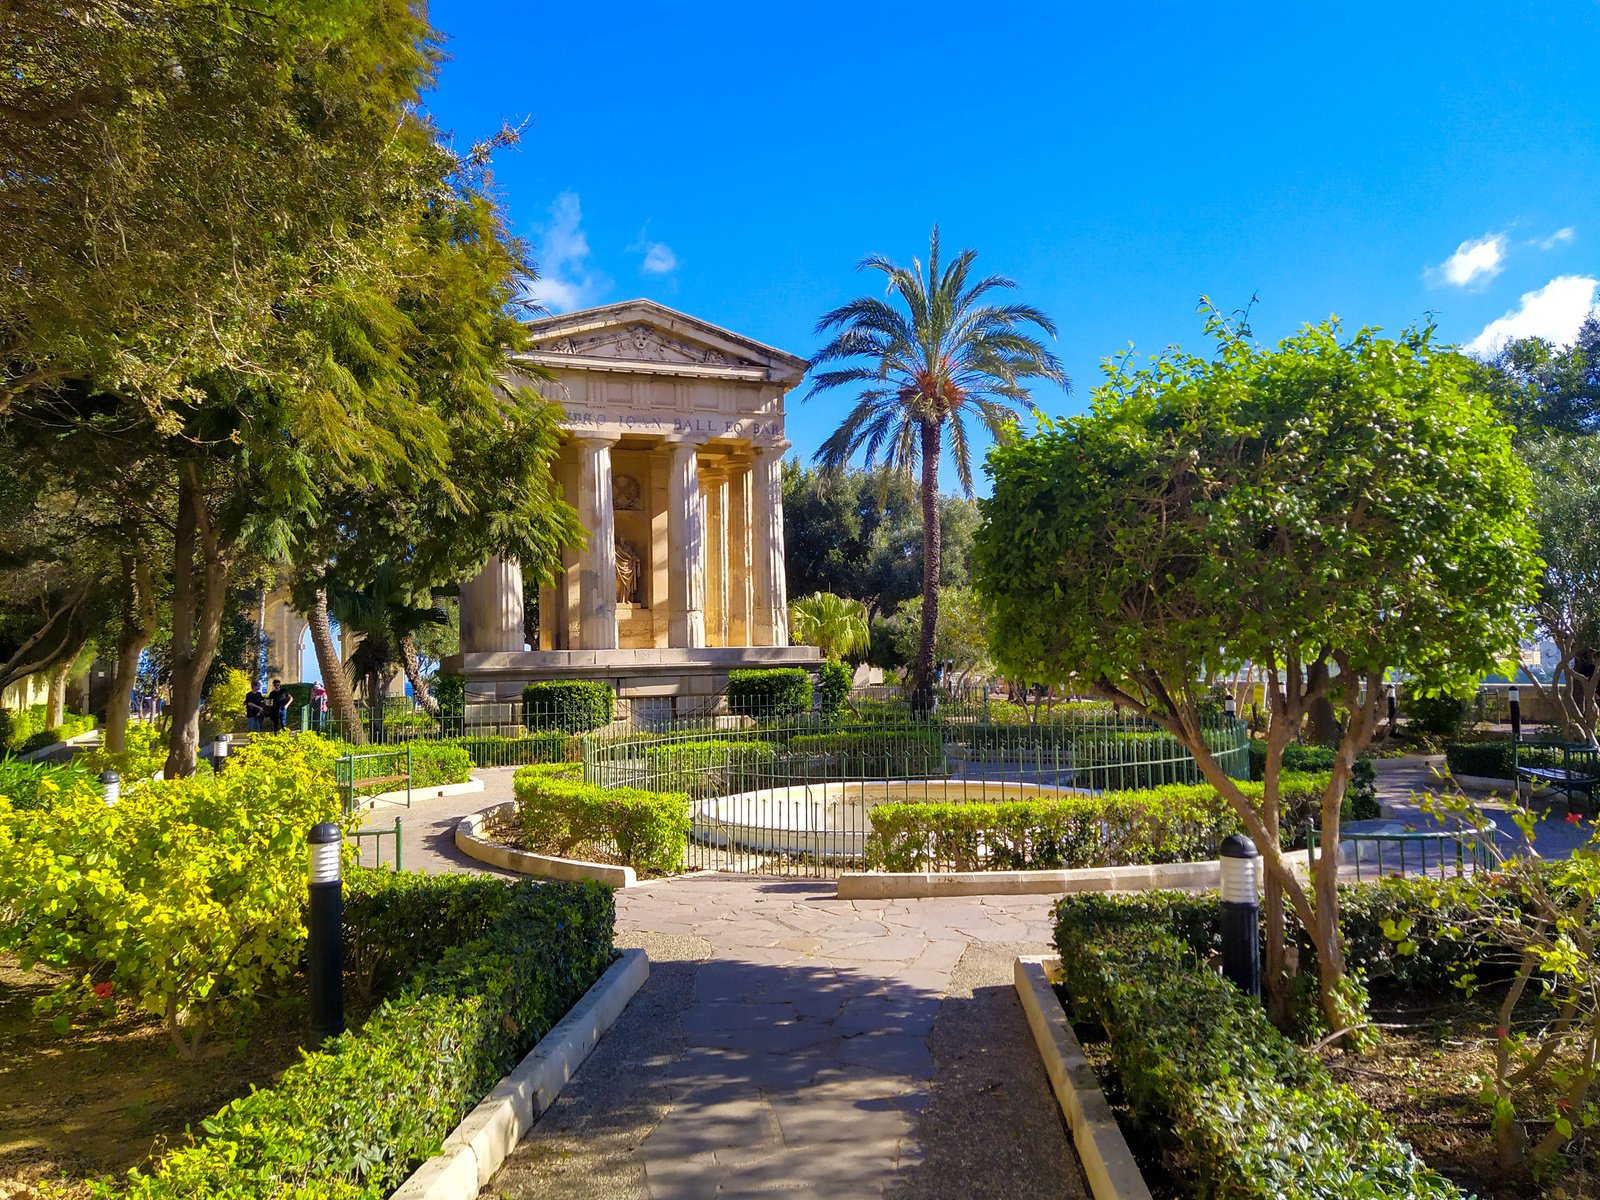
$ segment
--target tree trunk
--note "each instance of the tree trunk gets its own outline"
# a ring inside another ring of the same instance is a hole
[[[923,514],[923,577],[921,627],[918,654],[913,674],[913,704],[917,711],[924,713],[932,709],[938,609],[938,585],[941,569],[941,530],[938,498],[938,471],[942,441],[940,424],[925,420],[921,425],[921,499]]]
[[[199,750],[199,717],[205,679],[214,658],[221,631],[231,559],[207,511],[196,465],[188,462],[180,468],[174,553],[172,620],[173,625],[169,751],[163,772],[168,779],[191,775],[196,768]]]
[[[63,659],[49,669],[45,726],[52,729],[61,726],[65,717],[65,699],[67,679],[76,656],[75,654]]]
[[[155,600],[145,547],[135,541],[133,550],[121,555],[123,598],[122,626],[118,638],[105,730],[104,745],[107,750],[116,753],[125,750],[132,694],[137,678],[139,659],[154,630],[156,622]]]
[[[413,689],[413,696],[417,703],[428,715],[437,719],[440,714],[440,706],[422,675],[420,656],[413,639],[409,634],[399,639],[398,649],[405,674]]]
[[[385,729],[386,687],[386,664],[388,660],[387,654],[378,654],[376,649],[368,671],[366,688],[369,707],[370,735],[372,742],[383,743],[386,739]]]
[[[332,637],[326,588],[317,588],[312,609],[308,616],[308,625],[322,678],[328,694],[330,712],[344,739],[357,745],[366,743],[366,735],[361,723],[350,684]]]

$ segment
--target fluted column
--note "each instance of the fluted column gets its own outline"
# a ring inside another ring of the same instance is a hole
[[[691,441],[670,443],[668,494],[668,568],[669,648],[696,648],[705,646],[705,582],[704,575],[705,541],[698,459],[699,443]]]
[[[511,652],[521,652],[525,643],[523,579],[520,561],[516,558],[491,556],[476,578],[460,585],[460,647],[464,654]]]
[[[753,578],[751,544],[751,472],[749,462],[740,462],[735,467],[730,480],[730,527],[728,557],[732,614],[730,629],[732,644],[742,646],[755,645],[752,616],[753,606]]]
[[[618,647],[613,496],[610,448],[618,439],[601,437],[574,438],[580,457],[578,518],[589,536],[580,558],[579,584],[580,630],[580,650],[610,650]]]
[[[756,644],[786,647],[789,643],[781,470],[782,456],[791,443],[780,441],[769,445],[756,446],[752,471],[753,513],[753,562]]]

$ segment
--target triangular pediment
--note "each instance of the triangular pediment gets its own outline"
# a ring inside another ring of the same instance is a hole
[[[791,385],[799,382],[807,366],[805,360],[648,300],[637,300],[527,322],[531,343],[526,358],[551,368],[602,369],[613,363],[620,369],[764,379]]]

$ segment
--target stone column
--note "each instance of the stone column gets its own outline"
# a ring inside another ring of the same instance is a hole
[[[751,512],[751,470],[748,461],[738,463],[731,481],[729,559],[732,613],[731,631],[734,645],[750,646],[755,644],[753,621],[753,578],[751,540],[752,527]]]
[[[577,506],[580,521],[589,536],[580,558],[579,582],[580,633],[578,650],[612,650],[618,647],[613,497],[610,448],[616,441],[616,437],[581,437],[574,439],[580,455],[580,475]]]
[[[518,559],[491,556],[475,579],[460,585],[460,646],[463,654],[522,652],[525,642],[522,569]]]
[[[705,543],[698,460],[699,443],[691,441],[670,442],[668,517],[668,568],[669,648],[697,648],[705,646],[705,590],[704,571]]]
[[[753,468],[753,560],[751,566],[754,582],[756,645],[787,646],[789,641],[781,473],[782,456],[791,444],[785,440],[756,447]]]

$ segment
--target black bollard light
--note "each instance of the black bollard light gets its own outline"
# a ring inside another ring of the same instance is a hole
[[[1236,710],[1237,706],[1235,698],[1230,692],[1224,699],[1224,708],[1226,716],[1231,720],[1236,719]]]
[[[1261,991],[1261,973],[1259,939],[1259,922],[1260,908],[1257,887],[1257,863],[1260,855],[1252,840],[1242,835],[1234,834],[1225,838],[1220,849],[1222,964],[1223,975],[1251,996],[1259,998]]]
[[[213,770],[219,773],[224,770],[230,749],[230,735],[226,733],[220,733],[214,740],[212,748]]]
[[[1509,698],[1510,720],[1512,732],[1512,740],[1520,743],[1521,735],[1521,723],[1520,694],[1518,686],[1511,686],[1509,690]]]
[[[120,776],[115,770],[107,769],[100,775],[100,781],[102,786],[104,803],[108,806],[116,805],[120,796]]]
[[[338,826],[330,821],[314,826],[309,835],[310,868],[307,959],[310,1000],[311,1031],[316,1044],[344,1030],[341,862],[342,836]]]

